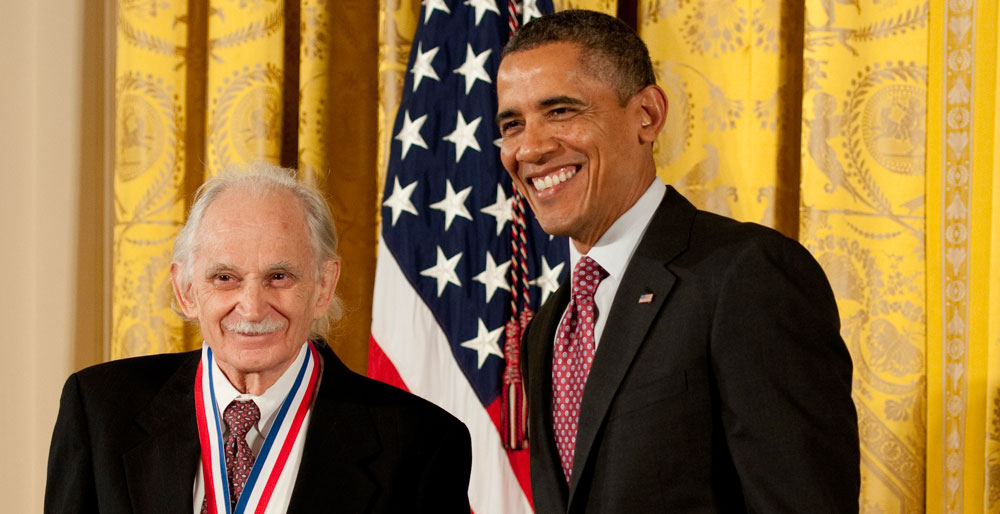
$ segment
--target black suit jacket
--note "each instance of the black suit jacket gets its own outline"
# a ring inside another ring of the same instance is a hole
[[[531,482],[537,513],[747,512],[792,513],[857,512],[860,479],[857,416],[851,397],[852,361],[840,334],[838,309],[826,277],[811,255],[799,244],[770,229],[699,211],[669,187],[623,276],[608,317],[584,391],[576,441],[572,481],[566,486],[552,434],[551,364],[554,333],[570,297],[566,282],[543,306],[527,329],[522,356],[530,419]],[[640,295],[652,293],[650,303],[638,303]]]
[[[194,409],[194,379],[201,351],[134,358],[101,364],[76,373],[66,381],[51,446],[45,500],[45,513],[191,513],[193,489],[200,453]],[[325,362],[308,429],[304,451],[289,508],[292,513],[335,512],[469,512],[467,493],[471,463],[471,445],[468,430],[461,422],[434,405],[401,390],[354,374],[323,344],[317,344]]]

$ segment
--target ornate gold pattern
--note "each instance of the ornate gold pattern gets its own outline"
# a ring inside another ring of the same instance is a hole
[[[942,512],[959,513],[963,511],[964,465],[969,338],[967,330],[969,323],[968,311],[969,261],[971,244],[969,222],[972,159],[973,125],[970,115],[972,96],[964,92],[973,82],[974,0],[951,0],[946,2],[944,16],[946,20],[944,90],[948,92],[946,96],[944,139],[945,143],[944,162],[947,173],[942,189],[946,204],[940,222],[944,228],[943,253],[946,265],[942,266],[942,310],[946,317],[941,336],[947,349],[942,360],[944,381],[942,387],[944,442]]]
[[[325,184],[329,168],[327,154],[326,121],[328,117],[329,66],[330,62],[329,6],[327,0],[301,0],[300,14],[301,20],[301,42],[300,46],[298,136],[298,166],[303,179],[313,184]]]
[[[787,102],[786,85],[779,73],[782,23],[793,23],[778,0],[749,3],[732,0],[699,0],[695,1],[649,0],[638,3],[639,33],[648,44],[659,84],[668,96],[670,106],[665,127],[656,143],[655,157],[659,175],[678,189],[701,208],[743,220],[751,220],[774,226],[778,152],[778,127],[795,126],[800,120],[783,119],[789,109],[782,109],[781,102]]]
[[[113,358],[184,349],[183,322],[171,310],[172,295],[168,271],[173,239],[184,216],[182,186],[185,154],[184,141],[184,94],[185,74],[183,57],[186,40],[186,3],[123,1],[118,5],[118,40],[115,93],[116,107],[114,198],[115,222],[113,233],[112,330],[109,355]]]
[[[208,114],[206,140],[207,173],[211,175],[231,164],[262,160],[278,164],[281,155],[283,102],[281,94],[284,68],[284,0],[212,0],[209,9],[208,50],[210,55],[208,71]]]
[[[232,73],[231,77],[224,79],[218,96],[214,98],[210,116],[209,152],[211,169],[217,171],[237,162],[245,163],[260,160],[278,162],[281,150],[281,122],[282,104],[281,94],[282,72],[274,64],[257,64],[252,68],[245,67]]]
[[[553,0],[554,9],[558,11],[570,9],[586,9],[605,13],[614,16],[617,11],[617,0]]]
[[[859,416],[862,459],[861,512],[923,512],[925,479],[926,331],[924,237],[924,144],[927,82],[926,51],[926,6],[895,5],[868,10],[869,4],[827,0],[808,1],[805,29],[800,240],[817,258],[830,279],[840,308],[843,335],[855,363],[854,394]],[[876,62],[866,56],[880,56]]]
[[[992,399],[990,403],[990,421],[987,434],[989,450],[987,454],[987,488],[986,507],[991,511],[1000,507],[1000,386],[992,390]],[[1000,340],[995,343],[1000,347]]]

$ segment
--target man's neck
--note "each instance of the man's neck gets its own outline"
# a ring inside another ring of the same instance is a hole
[[[247,394],[255,396],[260,396],[270,388],[278,380],[295,359],[283,364],[278,370],[270,370],[258,372],[243,373],[222,362],[216,361],[221,371],[233,387],[242,394]]]

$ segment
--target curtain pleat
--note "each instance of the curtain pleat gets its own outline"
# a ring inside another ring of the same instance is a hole
[[[740,0],[717,0],[713,2],[690,3],[654,1],[638,2],[638,32],[648,44],[660,86],[665,90],[669,103],[667,123],[656,143],[655,155],[659,176],[672,185],[700,208],[738,219],[776,227],[793,238],[797,229],[795,209],[776,208],[777,203],[797,203],[798,162],[782,157],[797,154],[797,148],[781,147],[798,133],[798,112],[800,73],[784,67],[789,49],[781,37],[802,32],[801,7],[775,2],[748,2]]]
[[[972,512],[1000,512],[1000,339],[998,302],[1000,283],[997,237],[997,137],[997,3],[968,0],[937,0],[930,3],[933,15],[929,51],[931,64],[928,121],[928,222],[928,374],[927,511],[949,513]]]
[[[331,52],[330,46],[331,32],[331,22],[327,0],[301,0],[299,15],[300,20],[299,77],[298,134],[298,168],[303,179],[315,185],[325,184],[329,173],[328,148],[326,124],[329,117],[330,102],[328,96],[330,80]]]
[[[185,135],[186,98],[187,6],[182,1],[163,5],[120,2],[117,14],[117,45],[115,79],[115,142],[114,209],[112,281],[112,322],[110,353],[112,358],[183,350],[184,346],[184,323],[171,309],[172,294],[169,273],[173,239],[184,219]]]
[[[207,95],[206,174],[210,177],[230,165],[258,161],[265,161],[278,164],[281,158],[285,40],[285,4],[283,0],[265,1],[239,0],[213,0],[208,4]]]
[[[921,0],[905,1],[874,8],[812,0],[806,3],[802,121],[801,240],[824,267],[839,302],[843,336],[851,352],[855,368],[854,394],[861,438],[861,511],[920,512],[924,504],[925,400],[925,351],[926,331],[924,234],[926,101],[927,89],[927,4]]]

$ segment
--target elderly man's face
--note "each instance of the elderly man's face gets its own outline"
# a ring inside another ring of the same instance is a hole
[[[191,284],[185,288],[177,282],[177,270],[173,270],[178,299],[186,316],[198,320],[205,341],[212,348],[221,369],[233,380],[233,375],[257,374],[275,379],[289,366],[310,334],[311,324],[325,313],[330,304],[339,272],[339,261],[325,262],[317,281],[309,230],[299,200],[287,191],[278,190],[267,193],[263,198],[256,198],[238,187],[221,194],[206,210],[197,234]]]
[[[552,43],[506,56],[497,71],[498,121],[502,136],[501,159],[517,187],[526,197],[543,229],[550,234],[569,236],[582,252],[586,252],[618,217],[645,191],[653,177],[650,142],[659,126],[652,124],[643,103],[651,93],[644,91],[629,100],[625,106],[620,105],[616,92],[583,64],[579,45],[568,43]],[[657,88],[654,95],[663,95]]]

